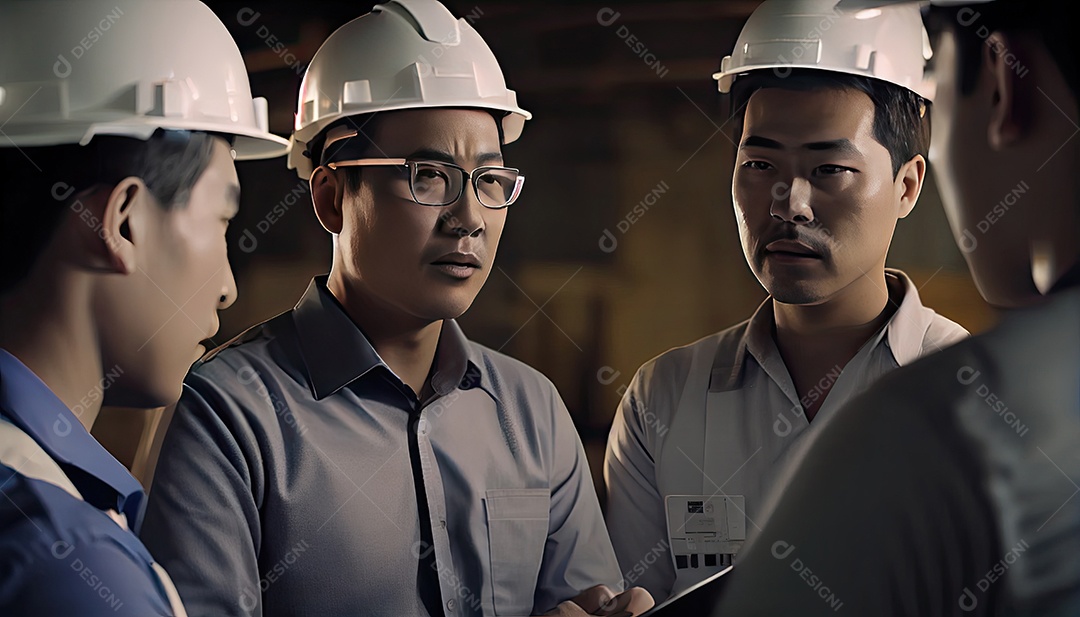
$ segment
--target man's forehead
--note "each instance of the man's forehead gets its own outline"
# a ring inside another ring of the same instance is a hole
[[[238,204],[239,192],[238,176],[229,143],[217,138],[214,142],[210,161],[191,189],[205,195],[212,195],[231,204]]]
[[[743,125],[743,139],[752,135],[768,138],[790,147],[799,146],[805,143],[831,142],[844,139],[856,141],[864,137],[872,139],[875,108],[869,96],[858,90],[847,88],[789,89],[775,88],[764,88],[755,92],[748,101]]]
[[[387,113],[378,123],[375,139],[379,147],[391,147],[397,150],[403,149],[412,150],[424,149],[445,151],[460,154],[471,154],[481,152],[500,151],[499,133],[495,118],[487,111],[464,109],[422,109]]]

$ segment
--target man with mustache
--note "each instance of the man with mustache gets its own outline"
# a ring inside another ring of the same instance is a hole
[[[498,61],[475,29],[434,0],[393,0],[340,27],[319,48],[303,78],[289,164],[310,183],[315,215],[335,241],[330,275],[316,277],[294,309],[251,329],[194,367],[163,445],[143,531],[144,540],[169,568],[192,611],[208,615],[442,616],[530,615],[554,609],[562,616],[640,612],[653,604],[640,588],[613,598],[621,580],[577,431],[556,389],[544,376],[522,363],[468,340],[454,320],[467,310],[489,276],[508,212],[522,190],[525,174],[504,164],[502,146],[518,138],[529,115],[506,86]]]
[[[753,273],[770,296],[748,321],[653,359],[638,370],[618,410],[608,444],[605,472],[609,500],[607,521],[615,549],[628,581],[643,586],[660,600],[728,566],[746,540],[756,533],[770,492],[784,487],[779,474],[814,429],[829,421],[839,407],[884,374],[964,338],[967,331],[921,304],[917,290],[905,273],[884,267],[896,223],[912,211],[923,185],[929,139],[929,93],[922,75],[928,48],[917,8],[903,7],[854,16],[835,12],[836,0],[767,1],[752,14],[717,77],[721,92],[730,92],[739,129],[732,195],[744,254]]]
[[[1080,187],[1077,183],[1080,76],[1075,25],[1056,3],[1000,0],[989,2],[935,0],[927,15],[927,27],[934,32],[937,138],[931,153],[949,223],[984,299],[1007,311],[997,327],[886,377],[840,412],[806,453],[756,542],[744,552],[717,616],[821,615],[1073,617],[1080,614],[1080,260]],[[881,8],[878,0],[844,0],[853,13]],[[1005,211],[1000,204],[1022,181],[1030,188]]]

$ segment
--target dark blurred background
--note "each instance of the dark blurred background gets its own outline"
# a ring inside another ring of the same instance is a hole
[[[765,296],[743,259],[730,200],[733,154],[727,106],[711,78],[758,0],[590,3],[444,1],[454,14],[468,19],[493,50],[520,105],[534,114],[519,141],[505,148],[506,164],[522,168],[528,178],[522,198],[510,209],[495,268],[475,304],[460,321],[470,338],[520,359],[544,372],[558,387],[582,435],[599,489],[605,439],[622,391],[640,364],[671,347],[682,345],[748,318]],[[237,164],[243,189],[241,212],[230,228],[230,253],[240,297],[223,315],[219,344],[251,325],[293,307],[312,276],[329,270],[332,240],[314,218],[307,186],[280,159]],[[324,39],[336,28],[371,9],[373,2],[206,1],[237,39],[249,69],[253,94],[269,99],[271,131],[286,136],[290,133],[302,71]],[[889,264],[906,271],[919,287],[923,302],[976,333],[991,325],[995,316],[975,290],[950,232],[931,174],[915,212],[899,224]],[[95,429],[124,461],[132,461],[131,437],[105,412]]]

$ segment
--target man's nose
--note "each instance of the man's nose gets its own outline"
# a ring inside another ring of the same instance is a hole
[[[808,225],[814,221],[814,213],[810,205],[812,190],[812,186],[808,180],[801,178],[793,178],[790,184],[781,182],[774,185],[772,192],[772,200],[770,208],[770,215],[779,220],[799,225]]]

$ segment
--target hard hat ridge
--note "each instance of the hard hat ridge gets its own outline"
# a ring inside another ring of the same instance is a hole
[[[810,69],[851,74],[882,80],[905,88],[928,100],[933,100],[934,88],[924,69],[931,52],[929,40],[917,4],[886,6],[854,12],[842,9],[840,0],[766,0],[752,14],[740,33],[734,50],[721,61],[721,70],[713,75],[721,92],[728,93],[732,84],[740,75],[757,70],[773,70],[779,77],[794,69]]]
[[[287,165],[304,178],[309,177],[315,164],[310,158],[311,149],[316,149],[322,133],[346,118],[387,111],[429,108],[473,108],[489,110],[499,114],[505,143],[516,140],[531,114],[518,106],[515,92],[507,88],[499,63],[488,46],[467,20],[455,18],[449,10],[436,0],[392,0],[374,8],[371,12],[347,23],[331,34],[314,56],[302,81]]]
[[[207,6],[196,0],[38,0],[4,2],[0,22],[0,123],[7,138],[0,140],[0,146],[43,146],[87,143],[97,135],[115,135],[147,140],[158,129],[200,131],[234,136],[237,159],[265,158],[284,154],[287,141],[268,132],[266,99],[252,97],[243,58],[227,29]]]

